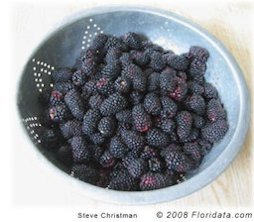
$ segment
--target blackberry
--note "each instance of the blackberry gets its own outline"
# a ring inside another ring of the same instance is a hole
[[[204,92],[204,87],[196,82],[190,81],[186,84],[188,85],[188,89],[191,94],[200,95],[202,95]]]
[[[68,145],[63,145],[65,146],[61,146],[58,150],[56,154],[57,155],[57,159],[59,159],[63,165],[64,164],[66,166],[71,166],[72,162],[73,162],[72,155],[71,147]]]
[[[110,136],[111,135],[115,132],[116,126],[116,122],[114,118],[110,117],[103,117],[100,121],[98,125],[98,129],[102,135],[106,136]]]
[[[163,147],[167,145],[168,145],[169,141],[169,139],[167,135],[160,130],[155,128],[152,129],[147,132],[146,139],[147,143],[152,146],[159,147]]]
[[[142,132],[146,132],[151,126],[151,121],[150,117],[145,110],[143,106],[144,105],[139,104],[139,105],[134,106],[132,110],[132,117],[134,124],[135,128],[136,126],[137,131]]]
[[[98,181],[100,176],[98,171],[90,166],[89,165],[81,164],[80,165],[76,164],[75,164],[72,169],[71,175],[74,177],[86,182],[96,185],[97,181]]]
[[[70,115],[69,111],[66,105],[62,104],[63,105],[54,106],[49,109],[49,115],[50,119],[54,122],[61,122],[69,117]]]
[[[91,48],[95,50],[99,50],[103,48],[106,42],[107,42],[108,36],[104,34],[99,34],[95,36],[91,44]]]
[[[72,80],[73,84],[77,86],[81,86],[84,85],[87,79],[86,80],[86,76],[81,70],[77,70],[77,72],[76,70],[72,76]]]
[[[196,128],[200,129],[204,127],[202,126],[204,126],[206,122],[204,118],[201,116],[194,114],[192,114],[193,120],[193,124]]]
[[[53,90],[61,92],[63,94],[65,94],[69,91],[74,88],[74,86],[71,81],[66,81],[68,82],[58,82],[55,84],[54,85]]]
[[[201,160],[202,156],[200,150],[200,144],[199,146],[198,142],[193,142],[189,143],[185,143],[183,147],[183,152],[184,150],[185,154],[190,155],[190,156],[194,161],[199,162]]]
[[[141,76],[142,74],[142,70],[136,65],[131,63],[126,65],[123,68],[121,73],[122,77],[124,77],[128,79],[133,80],[133,78],[137,76]]]
[[[84,163],[88,162],[91,158],[91,153],[89,149],[86,141],[81,138],[83,137],[78,136],[76,137],[74,137],[69,140],[70,144],[71,144],[72,150],[73,159],[75,163]]]
[[[54,89],[51,93],[49,100],[49,104],[52,106],[54,106],[61,105],[63,102],[63,94],[60,92],[55,90]]]
[[[144,107],[149,114],[155,115],[159,115],[162,107],[161,106],[160,98],[154,93],[148,93],[150,94],[146,94],[144,101]]]
[[[90,135],[96,132],[97,128],[97,126],[101,118],[101,116],[99,110],[97,110],[89,109],[85,114],[83,118],[83,121],[82,130],[85,135]]]
[[[161,113],[160,114],[162,118],[171,118],[175,116],[177,112],[178,108],[176,103],[170,98],[166,96],[162,96],[160,99],[162,107]]]
[[[132,60],[133,58],[134,63],[140,66],[144,66],[148,64],[150,62],[150,58],[147,53],[146,53],[142,51],[138,51],[134,50],[130,52],[131,54]]]
[[[187,111],[182,111],[178,113],[176,117],[177,129],[177,134],[180,139],[184,139],[188,137],[191,131],[192,123],[192,115]]]
[[[97,81],[93,80],[89,80],[91,81],[86,82],[82,88],[82,93],[88,96],[95,95],[97,91],[96,84]]]
[[[206,64],[197,59],[194,59],[190,64],[189,72],[190,76],[194,78],[195,76],[199,76],[203,77],[205,73],[206,69]]]
[[[124,157],[123,163],[125,167],[126,167],[128,171],[134,178],[138,178],[143,174],[146,169],[146,165],[144,160],[139,158],[132,158],[128,159],[128,155],[125,159]]]
[[[144,146],[144,139],[140,134],[133,131],[127,130],[122,130],[121,133],[121,137],[123,141],[129,149],[133,150],[137,150],[137,151],[141,150]]]
[[[132,121],[132,111],[130,110],[123,110],[117,113],[116,114],[115,116],[118,121],[121,122],[127,123]]]
[[[102,167],[106,168],[111,167],[115,165],[116,160],[112,154],[107,150],[105,150],[105,151],[100,158],[99,163],[100,163]]]
[[[167,167],[169,170],[173,170],[180,173],[186,172],[192,169],[193,169],[193,164],[191,160],[185,154],[180,151],[180,147],[174,146],[173,148],[170,146],[167,147],[161,152],[161,156],[164,157],[165,162]]]
[[[160,125],[161,130],[165,133],[170,134],[172,133],[175,128],[175,124],[173,120],[171,119],[164,119]]]
[[[160,73],[154,72],[150,74],[147,79],[147,89],[149,92],[159,89],[160,85]]]
[[[90,58],[86,59],[82,62],[82,64],[81,69],[84,74],[88,76],[91,76],[96,73],[96,61],[95,63],[94,59]]]
[[[144,191],[145,190],[152,190],[162,188],[168,186],[170,184],[168,180],[164,175],[160,173],[155,173],[149,172],[141,176],[140,182],[139,187],[140,185],[140,190]]]
[[[187,109],[196,113],[199,115],[203,115],[205,112],[205,110],[206,106],[205,101],[203,97],[199,95],[193,95],[189,97],[184,101],[186,102],[184,102]]]
[[[142,44],[141,46],[141,41],[140,36],[135,33],[131,32],[126,33],[123,37],[123,40],[130,48],[137,49],[141,48]]]
[[[192,77],[192,79],[195,83],[196,82],[201,85],[204,85],[205,79],[203,75],[194,75],[196,76]]]
[[[115,173],[113,170],[114,176],[112,176],[108,186],[109,189],[120,190],[124,191],[128,191],[135,190],[136,186],[137,186],[137,182],[136,181],[130,174],[127,170],[128,169],[120,169],[122,170],[117,170]]]
[[[161,53],[156,51],[152,53],[151,56],[150,67],[154,69],[156,71],[160,71],[164,69],[166,65],[166,61],[163,58]]]
[[[172,71],[168,69],[168,70],[161,73],[160,76],[160,88],[163,94],[164,93],[173,92],[176,87],[175,71],[173,69]]]
[[[222,106],[221,102],[219,101],[221,100],[216,99],[212,99],[208,102],[207,107],[207,118],[212,122],[213,122],[217,121],[221,119],[225,119],[226,117],[226,112]]]
[[[125,157],[126,153],[127,155],[128,149],[122,141],[120,137],[116,136],[114,137],[110,140],[110,144],[109,149],[110,153],[116,158],[121,158]]]
[[[112,63],[108,63],[105,67],[102,68],[101,73],[104,77],[106,77],[110,79],[114,79],[118,77],[121,71],[121,67],[119,63],[117,62],[110,62]]]
[[[126,108],[127,104],[127,102],[126,98],[122,96],[118,93],[113,93],[115,94],[112,94],[106,99],[102,102],[100,109],[101,114],[104,116],[108,116],[113,115],[117,113]]]
[[[93,144],[98,145],[100,145],[104,143],[105,141],[105,137],[99,132],[97,133],[96,133],[89,135],[89,137]]]
[[[81,122],[77,120],[70,120],[60,125],[60,127],[62,134],[64,137],[64,138],[68,139],[74,136],[81,136],[82,134],[82,122]]]
[[[123,51],[127,51],[128,47],[122,40],[123,39],[118,38],[114,36],[110,36],[105,44],[106,51],[107,50],[109,50],[111,48],[119,48]]]
[[[150,159],[151,158],[156,157],[158,156],[157,152],[158,151],[154,149],[156,148],[151,147],[147,145],[148,146],[145,146],[142,152],[141,151],[140,157],[146,160],[146,159]]]
[[[200,152],[202,156],[204,156],[208,154],[212,148],[212,144],[209,142],[203,139],[199,139],[198,142],[198,143],[200,146]]]
[[[153,172],[161,172],[162,168],[163,170],[163,165],[162,161],[158,158],[152,158],[148,160],[148,162],[149,170]]]
[[[141,92],[136,91],[132,91],[132,93],[130,95],[130,100],[132,104],[132,105],[136,105],[140,103],[142,103],[144,96]]]
[[[107,64],[111,64],[118,60],[120,57],[122,53],[120,49],[118,48],[110,48],[107,52],[106,57],[105,55],[105,60]]]
[[[189,61],[185,56],[181,55],[172,55],[167,57],[167,64],[171,67],[177,70],[183,71],[187,70],[187,69],[189,65]]]
[[[130,54],[131,53],[125,53],[127,52],[123,53],[122,54],[119,59],[123,67],[124,66],[131,64],[133,59],[132,58]]]
[[[99,109],[101,104],[102,104],[102,103],[104,99],[104,97],[102,95],[98,94],[95,95],[90,97],[89,101],[89,105],[91,109]]]
[[[118,77],[115,82],[114,85],[116,91],[120,93],[127,93],[129,92],[131,87],[131,83],[129,79],[122,77]]]
[[[145,74],[144,76],[144,72],[143,74],[142,72],[138,74],[133,77],[132,81],[133,87],[133,89],[137,91],[144,92],[146,90],[147,80]]]
[[[205,83],[204,86],[204,97],[207,99],[214,99],[212,98],[216,99],[218,98],[218,94],[217,90],[213,85],[209,83]]]
[[[216,142],[222,139],[228,130],[228,124],[226,120],[219,120],[216,122],[208,124],[201,130],[202,135],[202,139],[203,138],[209,142],[212,143]]]
[[[191,46],[189,52],[191,56],[199,60],[204,63],[208,60],[209,56],[209,54],[208,50],[202,47],[198,46]]]
[[[84,107],[80,96],[78,92],[74,89],[72,89],[65,95],[64,100],[69,109],[74,117],[79,120],[83,120],[82,119],[84,115]]]
[[[103,77],[99,79],[96,83],[96,87],[99,93],[104,94],[102,95],[108,96],[114,92],[114,87],[113,82],[110,81],[110,79]]]
[[[52,76],[54,83],[59,82],[68,82],[66,81],[71,80],[72,76],[72,70],[69,68],[62,68],[58,70],[52,72]]]

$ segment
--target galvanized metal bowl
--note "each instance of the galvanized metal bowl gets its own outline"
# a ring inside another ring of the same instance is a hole
[[[79,13],[69,18],[47,36],[32,54],[23,70],[19,85],[17,103],[23,127],[33,144],[35,152],[40,152],[50,161],[45,161],[46,165],[60,175],[65,178],[66,182],[72,182],[80,191],[94,198],[117,203],[140,204],[154,203],[173,200],[187,195],[200,189],[211,182],[224,171],[240,150],[244,140],[248,127],[250,116],[250,108],[248,91],[242,73],[233,57],[218,40],[206,31],[186,19],[169,12],[156,9],[131,7],[112,7],[108,8],[99,8]],[[39,132],[40,124],[40,113],[42,108],[38,102],[38,95],[50,90],[53,85],[50,76],[55,67],[72,66],[81,51],[86,49],[95,35],[102,32],[119,36],[129,31],[143,34],[166,49],[172,49],[178,53],[186,52],[191,45],[199,45],[208,49],[210,53],[206,75],[207,81],[212,83],[217,88],[228,115],[229,130],[223,140],[216,144],[212,150],[205,158],[199,168],[186,176],[187,180],[179,184],[169,187],[152,191],[132,192],[117,191],[100,188],[80,181],[64,173],[64,169],[55,158],[41,147],[41,140]]]

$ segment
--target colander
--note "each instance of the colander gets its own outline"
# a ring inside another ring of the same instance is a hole
[[[17,100],[18,108],[24,130],[33,144],[34,150],[41,153],[49,160],[45,163],[59,175],[65,178],[67,183],[71,182],[81,192],[94,198],[112,202],[134,204],[145,204],[173,200],[187,195],[203,187],[213,181],[229,165],[240,149],[245,137],[248,128],[250,113],[249,96],[243,76],[235,60],[220,42],[205,30],[183,18],[170,12],[150,8],[128,7],[111,7],[109,8],[99,8],[78,13],[69,18],[48,35],[34,51],[25,66],[19,83]],[[186,52],[191,45],[199,45],[208,49],[210,53],[210,58],[207,65],[206,79],[217,88],[228,115],[229,130],[223,140],[216,144],[209,154],[205,157],[200,167],[196,170],[186,175],[185,180],[176,185],[158,190],[138,192],[115,191],[102,188],[80,181],[70,176],[64,167],[45,149],[41,148],[42,139],[40,134],[41,120],[40,114],[43,109],[38,101],[39,95],[50,91],[53,86],[51,78],[52,71],[58,67],[72,66],[82,50],[86,49],[90,44],[94,36],[103,33],[119,36],[129,31],[136,32],[144,35],[154,42],[167,49],[171,49],[178,53]]]

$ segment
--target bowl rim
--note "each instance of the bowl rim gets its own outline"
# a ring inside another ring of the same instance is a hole
[[[121,11],[133,11],[147,13],[160,16],[181,24],[182,25],[196,32],[208,41],[222,56],[229,67],[237,82],[239,92],[240,106],[239,117],[236,128],[232,137],[222,153],[217,157],[215,161],[204,170],[191,178],[179,184],[157,190],[145,191],[119,191],[106,189],[84,182],[72,177],[57,167],[42,154],[38,149],[34,149],[34,145],[29,136],[21,120],[19,124],[19,126],[29,139],[32,149],[43,163],[52,171],[52,170],[57,174],[62,175],[63,180],[68,183],[70,181],[77,190],[94,199],[112,203],[133,205],[148,204],[170,201],[189,195],[204,187],[216,179],[231,163],[241,149],[250,124],[250,99],[247,86],[241,70],[235,59],[222,43],[219,40],[206,30],[188,19],[169,11],[163,10],[158,8],[143,6],[114,6],[89,8],[75,13],[67,17],[55,25],[42,40],[32,52],[27,62],[23,67],[18,84],[16,95],[16,101],[18,101],[18,94],[21,78],[28,64],[37,50],[55,33],[59,31],[64,27],[69,25],[83,18],[99,14]],[[17,106],[17,114],[20,120],[21,119],[21,115]],[[205,180],[203,180],[207,175],[210,176]],[[230,150],[226,148],[230,146]]]

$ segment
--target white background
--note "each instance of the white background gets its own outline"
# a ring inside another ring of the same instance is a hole
[[[42,38],[59,20],[63,19],[60,4],[70,4],[70,9],[67,14],[77,11],[75,6],[66,1],[57,1],[45,3],[42,1],[30,1],[35,7],[39,5],[44,9],[33,13],[27,9],[28,5],[17,1],[12,1],[8,3],[2,1],[1,4],[1,42],[1,91],[0,98],[2,102],[0,103],[1,113],[1,145],[0,149],[1,165],[0,187],[1,192],[0,201],[1,205],[0,212],[0,221],[51,221],[55,220],[68,221],[79,221],[76,216],[77,212],[98,213],[102,211],[138,213],[140,217],[138,221],[148,220],[148,218],[155,218],[156,210],[165,211],[174,209],[174,204],[167,204],[167,203],[150,206],[121,206],[100,202],[89,198],[81,194],[73,188],[70,184],[66,184],[43,164],[43,163],[33,150],[30,143],[17,126],[17,115],[14,101],[15,97],[17,82],[20,76],[20,71],[34,47],[39,43]],[[207,205],[202,208],[202,200],[200,200],[200,206],[195,206],[177,205],[177,210],[195,209],[209,212],[210,209],[217,209],[221,211],[235,211],[238,209],[225,206],[211,206]],[[24,16],[30,26],[13,26],[17,13],[25,13],[29,11],[31,14]],[[165,4],[165,1],[135,1],[129,0],[128,3],[155,6]],[[101,1],[83,1],[84,7],[100,6]],[[176,4],[184,4],[191,9],[191,4],[198,4],[197,1],[180,1]],[[204,20],[210,18],[196,7],[194,13],[199,13]],[[247,211],[254,209],[250,204],[240,209]],[[111,2],[119,4],[123,2],[110,0],[112,1],[103,1],[103,5]],[[207,5],[212,4],[220,4],[220,1],[207,1]],[[173,1],[168,1],[168,4],[174,5]],[[34,32],[35,26],[41,27]],[[52,20],[50,15],[54,15]],[[46,12],[49,16],[45,17]],[[43,22],[40,17],[44,18]],[[23,10],[15,10],[18,8]],[[253,195],[251,191],[249,195]],[[236,20],[236,25],[239,25]]]

